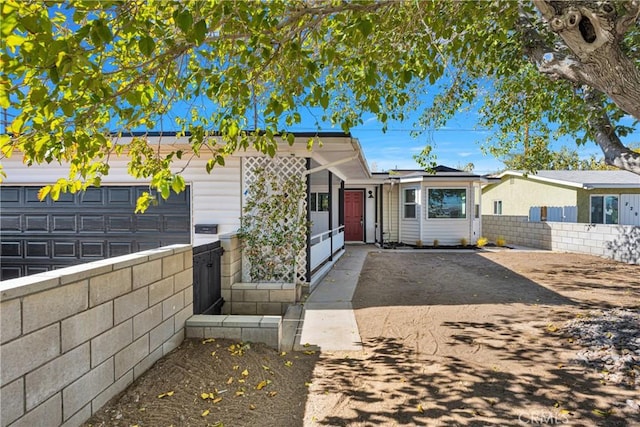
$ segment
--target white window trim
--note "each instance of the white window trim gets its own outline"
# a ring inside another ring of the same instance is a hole
[[[425,213],[426,219],[437,221],[443,220],[452,221],[468,221],[474,218],[470,218],[469,207],[469,187],[445,187],[427,187],[425,195],[425,205],[426,203]],[[429,217],[429,189],[438,190],[465,190],[465,218],[455,218]]]
[[[404,187],[402,190],[402,219],[410,221],[418,221],[420,216],[419,211],[420,189],[419,187]],[[405,217],[405,206],[410,205],[415,206],[415,217]],[[406,202],[406,190],[414,190],[415,192],[414,202]]]
[[[493,215],[503,215],[503,201],[500,199],[495,199],[492,201],[493,209]],[[496,213],[496,203],[499,203],[500,207],[500,212],[498,213]]]
[[[621,194],[591,194],[589,201],[589,223],[593,224],[614,225],[619,225],[620,221],[620,204]],[[603,211],[603,222],[595,223],[593,222],[592,213],[592,199],[595,197],[603,197],[602,203],[603,201],[603,210],[605,206],[605,197],[617,197],[618,203],[618,221],[615,223],[608,223],[604,222],[606,215]]]

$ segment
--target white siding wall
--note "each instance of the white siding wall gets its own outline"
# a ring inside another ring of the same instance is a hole
[[[410,184],[401,184],[399,191],[399,210],[398,214],[400,219],[400,229],[401,237],[400,241],[404,243],[414,245],[419,240],[421,240],[420,233],[420,226],[421,217],[424,213],[423,207],[423,198],[420,183],[414,183]],[[404,218],[404,192],[408,189],[416,189],[416,216],[414,219],[410,218]]]
[[[192,244],[197,245],[217,240],[219,235],[195,234],[193,227],[196,223],[218,224],[218,234],[225,234],[236,230],[240,227],[241,206],[241,178],[240,157],[228,157],[224,167],[215,167],[209,175],[205,169],[206,160],[192,160],[183,174],[186,182],[191,186],[192,236]],[[15,157],[11,159],[4,159],[3,164],[7,177],[3,183],[9,185],[43,185],[55,182],[58,178],[67,176],[67,169],[57,164],[43,165],[35,165],[26,169],[19,158]],[[147,181],[137,180],[128,175],[125,161],[112,160],[109,175],[103,179],[103,185],[144,185]],[[185,164],[176,163],[175,168],[181,168]]]
[[[399,242],[399,220],[398,222],[399,214],[399,184],[392,185],[386,183],[383,187],[383,222],[384,242]]]

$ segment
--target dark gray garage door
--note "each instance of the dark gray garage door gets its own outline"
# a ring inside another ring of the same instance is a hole
[[[59,201],[38,201],[37,195],[40,187],[33,186],[0,186],[1,273],[0,281],[64,267],[177,243],[190,243],[190,204],[189,189],[178,195],[172,194],[168,200],[150,208],[143,214],[134,214],[137,197],[144,191],[148,191],[148,187],[110,186],[89,189],[85,192],[76,194],[61,194]]]

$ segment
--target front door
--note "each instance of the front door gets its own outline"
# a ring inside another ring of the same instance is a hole
[[[344,196],[345,230],[345,241],[364,241],[364,215],[363,204],[364,192],[360,190],[354,191],[345,190]]]

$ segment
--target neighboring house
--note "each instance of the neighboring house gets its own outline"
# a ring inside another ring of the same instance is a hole
[[[420,171],[370,172],[358,141],[349,134],[329,132],[325,133],[296,133],[294,145],[282,143],[275,158],[269,158],[253,150],[241,151],[227,158],[224,167],[216,166],[209,175],[205,169],[207,158],[184,158],[175,164],[176,170],[184,168],[183,175],[189,187],[183,194],[175,195],[139,216],[133,213],[137,196],[146,189],[146,183],[127,175],[127,158],[115,158],[110,161],[110,171],[101,186],[76,195],[63,194],[58,202],[36,200],[39,187],[66,175],[67,171],[60,165],[35,165],[27,168],[18,154],[2,161],[7,176],[0,188],[2,246],[2,280],[175,243],[190,243],[197,246],[218,240],[220,235],[236,232],[239,228],[247,185],[258,169],[267,167],[284,174],[297,174],[307,179],[307,213],[312,226],[304,259],[299,261],[298,282],[312,282],[314,274],[326,269],[343,249],[345,242],[383,243],[387,242],[431,245],[435,239],[442,245],[459,244],[462,238],[472,244],[481,235],[480,210],[480,187],[487,180],[480,176],[440,166],[433,175]],[[149,143],[158,145],[161,153],[182,147],[189,149],[187,138],[165,133],[147,133]],[[307,149],[308,138],[317,138],[322,144],[315,143],[312,150]]]
[[[599,224],[640,225],[640,176],[627,171],[539,171],[535,174],[526,174],[520,171],[507,171],[500,174],[482,189],[482,215],[528,216],[531,221],[547,220],[551,221]]]

